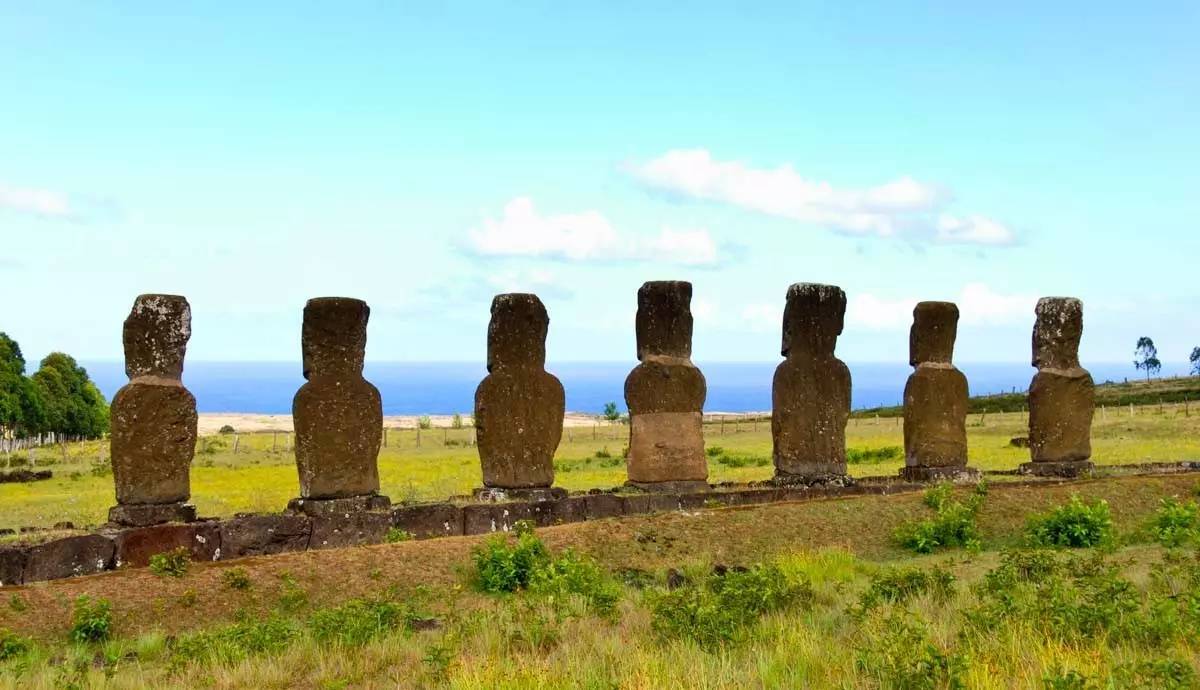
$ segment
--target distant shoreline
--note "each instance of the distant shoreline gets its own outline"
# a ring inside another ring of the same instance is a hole
[[[239,433],[274,432],[290,432],[294,431],[292,415],[271,414],[222,412],[218,413],[199,413],[198,434],[207,435],[218,433],[222,427],[229,426]],[[452,428],[455,415],[427,415],[388,415],[384,417],[384,427],[391,429],[418,429],[420,417],[428,416],[431,428]],[[597,426],[610,426],[614,424],[597,415],[575,412],[567,412],[564,418],[564,427],[578,428]],[[705,411],[706,418],[716,416],[732,419],[770,416],[770,412],[737,412]],[[473,417],[469,414],[461,414],[462,425],[469,427],[473,425]]]

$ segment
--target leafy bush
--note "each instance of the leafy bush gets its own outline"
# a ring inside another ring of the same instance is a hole
[[[764,456],[726,455],[725,454],[717,458],[717,463],[724,466],[732,468],[738,468],[752,466],[762,467],[771,463],[771,458]]]
[[[27,638],[16,634],[9,630],[4,628],[0,628],[0,661],[5,661],[24,654],[30,650],[31,646],[31,641]]]
[[[301,635],[301,629],[295,621],[275,615],[259,620],[244,619],[220,628],[182,635],[176,641],[173,651],[173,664],[180,665],[189,662],[197,663],[209,661],[226,664],[231,664],[252,656],[275,654],[282,651]]]
[[[494,536],[472,551],[472,558],[475,566],[474,583],[481,591],[489,593],[509,593],[527,588],[535,570],[545,565],[550,559],[549,551],[540,540],[529,530],[519,529],[514,543],[505,535]]]
[[[71,641],[79,643],[94,643],[106,641],[111,636],[112,622],[111,602],[103,598],[93,599],[87,595],[80,595],[74,602],[73,622],[69,634]]]
[[[610,452],[608,450],[606,446],[594,452],[594,457],[598,459],[607,459],[612,457]]]
[[[1114,533],[1113,524],[1108,504],[1101,498],[1090,504],[1085,502],[1077,495],[1073,495],[1068,503],[1056,507],[1050,511],[1030,518],[1026,530],[1027,541],[1033,546],[1083,548],[1111,543]]]
[[[903,458],[903,448],[898,446],[885,446],[877,448],[846,448],[847,464],[878,464]]]
[[[397,543],[414,540],[413,534],[403,529],[393,527],[388,530],[385,535],[385,539],[386,543]]]
[[[155,575],[180,578],[185,575],[190,563],[190,551],[185,547],[178,547],[170,551],[153,555],[149,558],[149,568]]]
[[[894,542],[917,553],[930,553],[941,548],[959,547],[978,548],[980,536],[975,522],[976,516],[986,497],[987,485],[981,482],[966,500],[960,501],[953,499],[953,487],[948,483],[941,484],[926,491],[923,499],[925,504],[935,510],[935,517],[902,523],[893,533]]]
[[[1169,547],[1177,547],[1196,540],[1200,537],[1200,508],[1195,501],[1180,502],[1174,498],[1165,498],[1160,501],[1160,506],[1154,518],[1152,527],[1154,535],[1158,542]]]
[[[810,582],[804,577],[789,577],[776,565],[759,565],[743,570],[725,570],[723,574],[714,572],[696,582],[687,582],[673,590],[649,595],[654,629],[662,638],[687,637],[706,647],[744,641],[749,628],[765,614],[795,606],[808,606],[815,596]]]
[[[451,428],[456,429],[462,429],[464,425],[462,415],[459,413],[455,413],[451,420]]]
[[[219,432],[220,434],[224,434],[226,435],[236,433],[235,428],[227,424],[220,427]]]
[[[724,448],[720,446],[708,446],[705,450],[706,456],[710,458],[716,458],[721,456],[725,454]]]
[[[247,571],[241,567],[236,567],[226,570],[222,575],[222,581],[228,588],[238,590],[248,590],[251,586],[251,582]]]
[[[317,611],[309,617],[309,628],[314,639],[321,644],[334,643],[346,646],[360,646],[385,633],[406,627],[415,617],[411,609],[389,597],[353,599],[339,606]]]
[[[871,576],[869,588],[860,596],[858,607],[852,612],[859,617],[882,603],[904,604],[918,596],[931,595],[936,601],[945,601],[954,593],[955,576],[943,567],[936,567],[929,570],[917,568],[889,568]]]
[[[422,415],[417,418],[418,429],[432,429],[432,421],[430,415]]]
[[[1159,659],[1157,660],[1123,664],[1114,669],[1113,677],[1118,687],[1141,690],[1188,690],[1200,686],[1200,680],[1192,666],[1188,662],[1171,659]]]
[[[534,570],[528,585],[531,592],[557,597],[576,595],[581,596],[593,612],[604,617],[614,617],[622,592],[620,586],[591,559],[577,554],[570,550],[565,550],[562,554]]]
[[[293,576],[287,572],[280,575],[281,583],[281,591],[278,600],[278,608],[284,613],[294,613],[308,604],[308,596],[306,591],[301,588]]]
[[[891,611],[886,617],[870,619],[863,629],[863,639],[856,647],[856,668],[860,674],[877,679],[883,687],[910,690],[931,690],[943,688],[957,689],[967,687],[963,678],[969,662],[966,657],[941,648],[934,644],[923,621],[906,612]]]

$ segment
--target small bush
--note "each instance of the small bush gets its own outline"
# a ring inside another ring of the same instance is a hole
[[[896,446],[885,446],[877,448],[847,448],[846,455],[848,464],[879,464],[903,458],[903,448]]]
[[[247,571],[241,567],[236,567],[226,570],[222,575],[222,580],[226,587],[236,590],[248,590],[251,586],[251,582]]]
[[[724,448],[720,446],[708,446],[705,450],[706,455],[710,458],[716,458],[721,456],[725,454]]]
[[[178,547],[170,551],[153,555],[149,558],[149,569],[158,576],[183,577],[186,573],[190,563],[190,551],[185,547]]]
[[[603,617],[613,617],[622,594],[620,586],[591,559],[566,549],[562,554],[534,570],[529,580],[529,590],[535,593],[560,597],[570,595],[579,595],[594,613]]]
[[[905,604],[918,596],[929,595],[938,601],[945,601],[953,594],[955,578],[953,574],[940,566],[927,571],[919,568],[890,568],[871,576],[869,588],[860,597],[859,606],[852,612],[861,616],[882,603]]]
[[[389,529],[385,535],[385,539],[386,543],[398,543],[414,540],[414,535],[408,531],[394,527]]]
[[[385,633],[406,627],[414,618],[412,610],[388,597],[376,598],[352,599],[339,606],[317,611],[310,616],[308,625],[314,639],[321,644],[334,643],[346,646],[360,646]]]
[[[966,500],[960,501],[953,499],[953,487],[948,483],[941,484],[926,491],[923,498],[925,504],[935,510],[935,517],[902,523],[893,533],[893,538],[896,543],[917,553],[930,553],[941,548],[964,547],[971,549],[978,548],[980,536],[975,522],[976,516],[986,497],[987,485],[981,482]]]
[[[430,415],[420,415],[417,421],[419,429],[432,429],[432,421]]]
[[[887,617],[871,619],[864,627],[864,639],[856,648],[856,666],[859,673],[878,680],[883,687],[917,690],[948,688],[966,688],[964,677],[969,662],[966,657],[938,647],[930,638],[924,622],[910,614],[893,611]]]
[[[451,428],[456,429],[462,429],[464,426],[462,415],[459,413],[455,413],[451,420]]]
[[[22,613],[28,609],[28,604],[23,597],[15,593],[9,596],[9,608],[15,612]]]
[[[173,650],[172,661],[174,665],[212,661],[225,664],[232,664],[252,656],[275,654],[281,652],[300,636],[301,630],[296,622],[277,615],[273,615],[261,620],[242,620],[233,624],[214,629],[183,635],[177,639]]]
[[[280,575],[281,583],[281,591],[278,600],[278,608],[284,613],[294,613],[308,604],[308,596],[306,591],[301,588],[293,576],[288,573],[284,573]]]
[[[1046,513],[1034,516],[1029,519],[1026,530],[1027,540],[1032,546],[1082,548],[1096,546],[1112,542],[1114,531],[1110,510],[1106,501],[1099,499],[1092,503],[1086,503],[1077,495],[1073,495],[1068,503],[1059,506]]]
[[[505,535],[494,536],[472,551],[472,558],[475,566],[474,583],[481,591],[489,593],[508,593],[527,588],[535,569],[544,565],[549,559],[549,553],[542,541],[529,531],[521,530],[514,543]]]
[[[1174,498],[1165,498],[1160,501],[1160,506],[1154,518],[1152,528],[1156,540],[1164,546],[1177,547],[1196,540],[1200,537],[1200,508],[1195,501],[1180,502]]]
[[[607,459],[612,457],[610,452],[608,450],[606,446],[594,452],[594,457],[598,459]]]
[[[759,456],[722,455],[716,459],[718,464],[732,468],[738,468],[752,466],[762,467],[771,463],[770,457]]]
[[[814,597],[813,589],[806,577],[789,578],[776,564],[755,566],[745,570],[726,570],[723,574],[713,573],[696,582],[686,582],[676,589],[652,595],[650,599],[654,631],[663,638],[689,638],[707,648],[745,640],[749,628],[765,614],[790,607],[810,605]]]
[[[227,424],[220,427],[219,432],[221,434],[227,435],[236,433],[235,428]]]
[[[101,598],[93,599],[87,595],[80,595],[74,602],[73,622],[68,636],[72,641],[78,643],[96,643],[105,641],[111,636],[112,616],[111,604],[107,599]]]
[[[1114,670],[1113,677],[1117,682],[1117,687],[1141,690],[1182,690],[1193,689],[1200,686],[1200,680],[1191,665],[1187,662],[1171,659],[1158,659],[1136,663],[1128,663],[1117,666]]]
[[[32,646],[31,641],[27,638],[16,634],[9,630],[4,628],[0,628],[0,661],[6,661],[10,659],[24,654],[30,650]]]

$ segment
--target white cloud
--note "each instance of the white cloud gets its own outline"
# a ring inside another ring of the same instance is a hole
[[[760,303],[746,305],[742,310],[741,315],[746,327],[753,331],[760,332],[770,332],[779,331],[782,327],[783,311],[781,305]]]
[[[1033,322],[1033,310],[1037,298],[1031,295],[998,293],[983,283],[969,283],[964,286],[954,301],[958,306],[960,314],[960,325],[981,326],[1009,325]],[[871,330],[892,330],[905,329],[911,326],[913,309],[920,300],[909,297],[891,299],[879,297],[869,292],[851,296],[848,302],[846,320],[850,324]]]
[[[66,197],[59,193],[44,189],[16,187],[0,182],[0,207],[24,213],[29,213],[46,217],[69,217],[72,213],[72,209]]]
[[[657,261],[687,265],[712,265],[718,261],[718,247],[706,230],[662,228],[656,236],[633,236],[617,231],[603,215],[594,210],[556,215],[542,215],[529,197],[517,197],[507,203],[500,219],[485,218],[481,227],[469,231],[468,238],[471,249],[482,256],[526,256],[572,261],[627,259]]]
[[[963,219],[944,214],[935,220],[933,216],[948,201],[948,194],[936,186],[905,176],[874,187],[840,189],[827,182],[804,178],[789,164],[770,169],[757,169],[736,161],[716,161],[704,148],[670,151],[643,164],[630,167],[633,176],[648,187],[694,199],[719,202],[810,225],[824,226],[839,232],[855,235],[893,236],[905,232],[930,234],[939,242],[982,244],[1010,244],[1014,239],[1011,231],[996,221],[976,215]]]
[[[938,219],[936,227],[938,240],[947,243],[981,244],[988,245],[1002,245],[1011,244],[1015,239],[1014,233],[1007,227],[995,221],[979,215],[972,215],[964,218],[948,214],[941,214]]]

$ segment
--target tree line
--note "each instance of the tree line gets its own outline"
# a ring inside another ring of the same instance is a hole
[[[1137,341],[1135,348],[1135,356],[1134,365],[1136,369],[1145,371],[1148,381],[1152,374],[1157,374],[1161,369],[1161,362],[1157,355],[1157,349],[1151,337],[1142,336]],[[1189,357],[1192,375],[1200,376],[1200,346],[1194,347]]]
[[[69,355],[59,352],[50,353],[41,361],[39,370],[26,377],[26,362],[17,342],[0,331],[0,430],[17,438],[26,438],[51,433],[61,437],[96,438],[103,436],[109,429],[109,406],[103,395],[89,378],[87,372]]]

